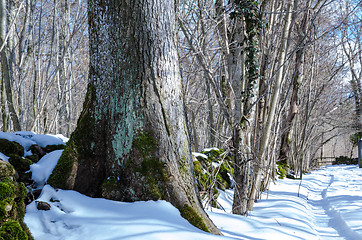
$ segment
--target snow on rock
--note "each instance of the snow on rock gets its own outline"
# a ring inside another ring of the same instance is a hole
[[[26,151],[30,148],[30,146],[35,144],[37,143],[33,141],[29,138],[23,137],[20,135],[16,135],[18,134],[4,132],[0,131],[0,139],[7,139],[7,140],[16,142],[23,146]]]
[[[57,163],[61,155],[64,150],[58,150],[51,152],[42,157],[38,162],[31,165],[30,166],[30,170],[32,173],[32,179],[36,182],[38,189],[39,187],[43,187],[46,182],[51,174]]]
[[[50,134],[48,135],[56,137],[62,140],[64,142],[62,143],[67,143],[69,140],[70,139],[66,137],[61,134],[51,135]]]
[[[34,132],[26,131],[21,131],[13,133],[9,133],[0,131],[0,139],[6,139],[10,141],[14,141],[18,143],[24,147],[25,151],[28,151],[31,146],[35,144],[39,145],[41,147],[45,147],[48,145],[56,145],[65,144],[68,140],[69,139],[61,135],[57,135],[45,134],[47,135],[35,134]],[[24,154],[29,156],[29,153]]]
[[[2,160],[8,162],[9,157],[8,157],[2,153],[0,151],[0,160]]]
[[[59,134],[57,135],[48,134],[44,135],[40,134],[35,134],[34,132],[26,131],[18,131],[20,132],[16,132],[15,135],[23,137],[23,138],[31,140],[41,147],[45,147],[48,145],[57,145],[66,144],[64,143],[68,140],[65,137]]]
[[[196,152],[192,152],[192,155],[195,157],[201,157],[205,159],[209,158],[204,154]]]
[[[41,135],[35,134],[32,138],[32,140],[36,142],[39,146],[44,148],[45,147],[48,145],[58,145],[65,144],[65,143],[62,138],[56,137],[58,136],[47,134],[49,135]]]
[[[214,150],[217,151],[220,151],[220,149],[215,147],[211,147],[213,148],[206,148],[202,151],[207,152]]]
[[[220,164],[216,162],[213,162],[211,163],[214,168],[216,168],[220,167]]]

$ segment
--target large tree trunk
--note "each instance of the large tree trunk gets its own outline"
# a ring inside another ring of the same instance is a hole
[[[87,94],[82,113],[78,121],[78,125],[71,137],[64,152],[49,181],[53,186],[68,189],[73,189],[90,196],[106,198],[123,201],[154,200],[162,199],[170,202],[180,210],[182,216],[201,229],[216,233],[220,233],[203,210],[200,204],[193,175],[191,155],[185,123],[175,32],[175,10],[173,2],[151,0],[143,1],[89,0],[90,64],[90,75]]]

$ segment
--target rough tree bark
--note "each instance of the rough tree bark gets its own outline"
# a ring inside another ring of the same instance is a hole
[[[207,216],[200,204],[193,176],[190,148],[186,131],[175,32],[175,9],[174,2],[154,0],[119,1],[115,0],[93,0],[88,2],[90,43],[90,74],[86,99],[76,129],[72,134],[65,150],[49,180],[50,185],[66,189],[73,189],[90,196],[107,198],[122,201],[155,200],[161,199],[169,201],[180,210],[182,216],[201,229],[219,234],[218,230]]]
[[[13,131],[20,131],[21,127],[19,121],[18,116],[15,110],[13,102],[12,87],[12,83],[11,64],[9,61],[9,57],[7,51],[6,40],[7,18],[7,10],[6,12],[7,7],[6,0],[0,0],[0,47],[2,50],[0,51],[1,59],[1,69],[4,85],[7,102],[7,105],[9,112],[13,125]],[[3,111],[5,110],[3,107]]]

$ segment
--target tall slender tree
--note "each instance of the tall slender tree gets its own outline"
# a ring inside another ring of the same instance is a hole
[[[300,24],[297,24],[297,44],[298,44],[295,56],[295,61],[294,70],[292,78],[292,90],[288,115],[285,121],[282,129],[280,149],[279,152],[279,160],[286,164],[288,163],[288,154],[290,150],[289,136],[291,131],[292,125],[296,115],[298,112],[298,99],[299,89],[303,79],[304,61],[304,56],[306,48],[305,41],[308,29],[309,20],[310,12],[310,7],[311,1],[307,1],[305,6],[302,20]],[[298,5],[298,1],[295,1],[294,8],[299,7]]]

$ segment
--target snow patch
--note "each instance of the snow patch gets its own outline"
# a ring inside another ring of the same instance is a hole
[[[143,239],[152,240],[167,239],[178,240],[190,239],[211,240],[218,239],[220,240],[229,238],[213,235],[202,231],[193,226],[180,216],[179,211],[169,203],[165,201],[151,201],[130,203],[120,202],[97,198],[91,198],[74,191],[67,190],[55,190],[50,185],[45,185],[41,195],[37,201],[41,201],[48,202],[51,206],[50,211],[41,211],[37,210],[35,201],[28,205],[26,209],[25,223],[27,224],[36,240],[60,240],[95,239],[99,240],[112,239],[119,239],[136,240]]]
[[[2,153],[0,151],[0,160],[2,160],[8,162],[9,157],[8,157]]]
[[[213,150],[218,151],[221,149],[214,147],[210,148],[206,148],[202,151],[207,152],[212,151]]]
[[[205,159],[209,158],[204,154],[196,152],[192,152],[192,155],[195,157],[201,157]]]
[[[38,162],[31,165],[30,166],[30,170],[32,173],[32,178],[35,182],[38,188],[42,188],[48,179],[56,165],[61,155],[64,150],[58,150],[51,152],[42,157]]]
[[[65,144],[68,140],[68,138],[64,137],[65,136],[59,134],[57,135],[45,134],[47,135],[35,134],[34,132],[28,131],[21,131],[13,133],[9,133],[0,131],[0,139],[7,139],[7,140],[16,142],[23,146],[25,150],[25,156],[30,155],[31,155],[31,152],[27,152],[31,146],[36,144],[43,148],[47,146],[48,145],[58,145]]]

